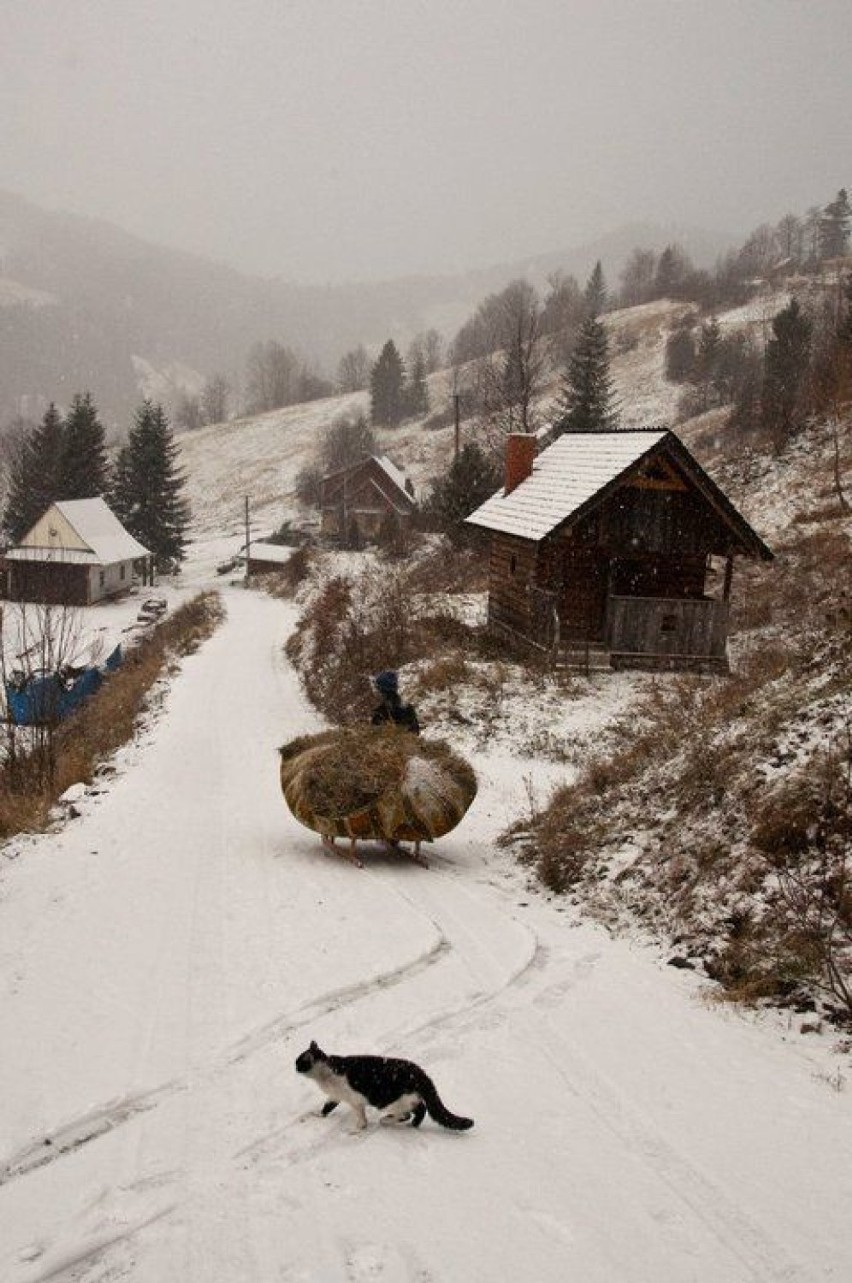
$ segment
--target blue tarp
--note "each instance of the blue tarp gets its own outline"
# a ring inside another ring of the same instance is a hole
[[[114,671],[120,664],[122,659],[120,643],[109,655],[101,668],[89,668],[72,676],[55,673],[33,676],[21,683],[6,683],[6,698],[10,719],[18,725],[32,725],[58,722],[66,717],[101,686],[104,672]]]

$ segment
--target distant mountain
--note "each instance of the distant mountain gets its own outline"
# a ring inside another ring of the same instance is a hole
[[[359,343],[376,349],[391,335],[404,344],[416,331],[432,325],[451,336],[482,298],[521,274],[541,285],[557,267],[583,280],[599,257],[611,285],[635,245],[657,249],[677,238],[698,262],[709,261],[725,247],[704,233],[677,234],[673,229],[632,226],[585,246],[456,276],[403,278],[389,282],[309,286],[250,276],[193,255],[158,247],[104,222],[44,210],[14,194],[0,191],[0,425],[18,412],[38,417],[49,399],[64,407],[76,391],[90,390],[107,422],[122,431],[141,396],[150,393],[167,402],[183,389],[195,391],[206,376],[222,372],[238,387],[248,351],[256,341],[275,338],[332,373],[343,352]]]

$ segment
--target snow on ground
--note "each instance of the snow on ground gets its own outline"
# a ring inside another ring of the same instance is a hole
[[[459,741],[477,769],[481,791],[462,825],[435,845],[429,871],[373,847],[363,871],[323,853],[317,838],[291,818],[278,791],[276,745],[319,726],[281,649],[297,609],[211,574],[208,548],[182,579],[222,587],[229,617],[177,674],[156,719],[118,758],[118,774],[80,803],[81,817],[47,834],[9,842],[0,854],[0,1274],[5,1283],[357,1281],[581,1280],[585,1283],[798,1283],[847,1279],[852,1269],[850,1115],[843,1072],[822,1045],[705,1001],[698,977],[664,967],[652,951],[579,921],[569,905],[536,892],[494,841],[528,802],[526,775],[540,770],[554,783],[565,768],[522,756],[501,738],[478,745],[462,726]],[[408,1055],[431,1072],[448,1107],[477,1120],[469,1133],[375,1125],[355,1136],[345,1107],[321,1119],[319,1092],[294,1072],[294,1058],[314,1038],[329,1051]],[[574,711],[576,733],[597,734],[629,705],[630,683],[608,687],[605,707],[592,680]]]

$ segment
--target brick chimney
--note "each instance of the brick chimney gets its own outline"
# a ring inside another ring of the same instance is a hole
[[[504,494],[508,495],[531,474],[537,450],[537,441],[535,435],[523,433],[511,433],[507,438],[505,465],[505,485]]]

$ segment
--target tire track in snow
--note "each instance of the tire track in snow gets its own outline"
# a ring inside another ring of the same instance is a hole
[[[237,1064],[281,1038],[325,1016],[379,992],[394,988],[433,965],[451,952],[453,947],[436,923],[437,938],[430,948],[410,961],[366,980],[328,992],[297,1009],[293,1014],[279,1017],[246,1035],[233,1045],[227,1056],[226,1064]]]
[[[278,1040],[328,1014],[360,1001],[374,993],[390,989],[437,963],[451,951],[453,947],[440,931],[431,947],[408,962],[355,984],[330,991],[299,1008],[291,1014],[282,1016],[244,1036],[222,1056],[212,1061],[206,1071],[196,1076],[196,1081],[217,1078]],[[34,1140],[0,1165],[0,1186],[59,1159],[108,1134],[132,1119],[157,1107],[162,1100],[188,1089],[188,1079],[174,1079],[143,1094],[126,1097],[90,1111],[42,1137]]]
[[[527,1010],[525,1016],[533,1027],[537,1048],[543,1054],[574,1097],[581,1100],[602,1126],[614,1136],[627,1154],[639,1160],[670,1190],[673,1200],[688,1207],[690,1215],[704,1225],[732,1256],[747,1268],[751,1277],[761,1283],[803,1283],[811,1277],[811,1272],[795,1260],[709,1176],[665,1138],[652,1121],[604,1078],[597,1067],[588,1062],[573,1042],[554,1032],[549,1022],[538,1020]]]
[[[590,974],[599,956],[597,949],[565,960],[568,972],[555,980],[551,949],[540,940],[533,928],[508,913],[495,912],[530,935],[526,956],[507,969],[470,923],[463,910],[456,909],[460,893],[481,907],[482,898],[451,873],[453,892],[448,896],[444,877],[428,885],[418,882],[416,894],[394,885],[395,892],[412,907],[426,913],[450,941],[454,956],[467,961],[473,974],[491,966],[496,978],[502,967],[503,977],[488,991],[451,1006],[406,1032],[407,1038],[462,1020],[471,1027],[480,1026],[482,1009],[505,1000],[509,1003],[501,1018],[521,1019],[531,1025],[530,1044],[537,1046],[570,1091],[616,1139],[627,1153],[645,1165],[670,1192],[674,1203],[684,1206],[688,1217],[704,1226],[757,1283],[806,1283],[810,1272],[793,1258],[709,1176],[665,1138],[649,1117],[602,1078],[597,1068],[586,1061],[573,1042],[554,1033],[549,1020],[537,1017]],[[313,1147],[298,1158],[310,1157]]]
[[[126,1122],[157,1107],[163,1099],[183,1089],[186,1085],[176,1080],[137,1096],[130,1096],[89,1112],[35,1141],[9,1158],[0,1169],[0,1187],[13,1180],[55,1161],[108,1134]]]

